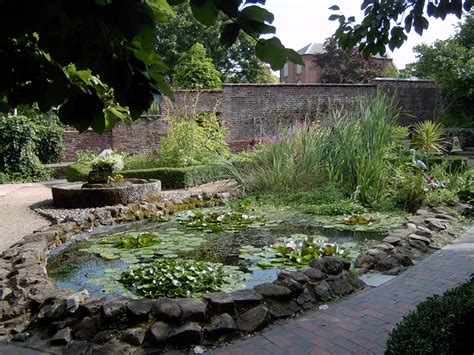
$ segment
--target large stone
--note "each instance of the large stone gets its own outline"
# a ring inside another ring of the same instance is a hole
[[[151,327],[149,332],[151,341],[156,344],[160,345],[164,343],[168,337],[171,328],[170,327],[167,323],[161,322],[155,322]]]
[[[447,214],[441,213],[435,215],[435,218],[449,221],[453,222],[457,222],[457,219],[454,217]]]
[[[225,292],[219,292],[215,293],[209,294],[204,295],[203,299],[207,302],[209,306],[212,313],[227,313],[234,314],[235,311],[234,306],[234,301],[231,295]]]
[[[433,232],[429,229],[423,226],[418,226],[416,232],[414,232],[418,235],[425,236],[423,237],[431,238],[433,234]]]
[[[187,298],[182,300],[178,301],[178,304],[181,308],[182,312],[182,317],[184,322],[189,321],[204,322],[206,315],[206,304],[200,300]]]
[[[397,236],[391,236],[389,235],[383,239],[383,241],[392,245],[400,245],[401,241],[401,238]]]
[[[266,304],[273,318],[277,319],[290,317],[294,315],[301,310],[297,303],[295,301],[291,300],[282,301],[273,299],[267,299]]]
[[[94,354],[109,355],[110,353],[100,346],[96,344],[85,341],[73,341],[67,345],[61,353],[64,355],[85,355]]]
[[[73,313],[78,309],[80,305],[86,301],[89,297],[89,293],[87,289],[82,290],[82,291],[75,293],[67,298],[66,301],[66,307],[69,312]]]
[[[71,330],[69,327],[65,327],[67,328],[62,329],[57,332],[53,336],[48,342],[52,345],[64,345],[68,344],[71,340]]]
[[[283,271],[278,274],[278,279],[282,280],[287,279],[291,279],[301,284],[305,284],[309,281],[309,277],[303,273],[302,272],[292,271]]]
[[[357,258],[355,262],[355,267],[358,268],[366,270],[372,269],[375,265],[377,261],[377,260],[374,256],[367,254],[362,254],[357,257]]]
[[[324,302],[329,301],[332,297],[331,289],[330,288],[329,284],[325,281],[324,280],[312,285],[314,290],[316,299]]]
[[[132,329],[127,329],[122,335],[122,340],[132,345],[138,346],[142,345],[143,342],[145,338],[146,332],[146,330],[142,328],[130,328]]]
[[[316,300],[316,298],[314,290],[312,287],[305,287],[305,288],[301,294],[300,294],[296,300],[297,303],[302,309],[307,310],[312,308]]]
[[[409,239],[416,240],[423,242],[427,245],[431,244],[430,243],[430,239],[424,236],[423,236],[416,234],[410,234],[408,237]]]
[[[149,315],[153,307],[154,303],[154,301],[150,300],[132,300],[134,301],[129,301],[127,304],[128,313],[131,319],[135,321],[146,321],[149,317]]]
[[[236,329],[236,324],[232,316],[227,313],[224,313],[211,318],[210,324],[205,327],[205,333],[208,337],[213,338],[220,337],[220,336],[234,332]]]
[[[252,308],[238,316],[236,324],[238,329],[245,332],[253,332],[258,330],[262,328],[268,324],[271,319],[271,316],[267,308],[263,306],[259,306]]]
[[[95,335],[97,330],[96,328],[96,324],[95,320],[90,317],[86,317],[81,320],[76,329],[74,335],[75,338],[81,340],[88,340],[92,339]]]
[[[409,239],[408,243],[409,243],[410,246],[417,249],[423,253],[427,253],[429,250],[426,243],[423,241],[422,241],[415,239]]]
[[[263,299],[263,297],[258,293],[251,289],[246,289],[242,290],[238,290],[230,293],[231,298],[232,298],[236,308],[237,312],[241,312],[253,307],[260,305]]]
[[[110,330],[102,330],[95,334],[92,339],[93,342],[99,344],[105,343],[112,339],[114,336],[112,331]]]
[[[331,280],[327,279],[327,282],[330,288],[333,293],[339,296],[342,296],[350,294],[353,290],[353,288],[351,284],[347,279],[342,276],[344,275],[340,275]]]
[[[291,298],[292,293],[291,290],[285,287],[279,285],[267,283],[259,285],[258,285],[254,287],[254,290],[266,299],[274,299],[285,300]]]
[[[179,327],[172,329],[168,337],[168,341],[176,345],[185,346],[195,344],[201,344],[202,330],[198,323],[193,322],[189,322]]]
[[[334,275],[338,274],[344,269],[346,262],[342,258],[330,256],[326,256],[319,259],[314,259],[310,261],[310,266],[314,268],[319,269],[323,272],[327,274]],[[350,268],[350,262],[349,265]]]
[[[290,278],[286,278],[282,279],[277,279],[274,283],[281,286],[285,287],[291,290],[292,294],[297,296],[303,292],[304,286],[300,283]]]
[[[102,306],[102,314],[106,321],[112,321],[117,319],[126,314],[126,301],[111,301],[104,303]]]
[[[306,268],[299,271],[303,273],[312,281],[318,281],[322,280],[326,277],[321,270],[310,267],[308,268]]]
[[[433,231],[441,231],[447,229],[448,222],[447,221],[435,218],[428,218],[424,220],[428,228]]]
[[[159,320],[163,320],[167,322],[175,323],[180,321],[182,314],[182,310],[178,304],[168,299],[164,298],[159,298],[161,299],[156,300],[153,306],[153,313],[155,317]]]

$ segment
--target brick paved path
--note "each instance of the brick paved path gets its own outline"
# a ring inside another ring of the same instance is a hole
[[[223,355],[266,354],[383,354],[389,333],[402,318],[429,296],[442,293],[467,280],[474,271],[474,228],[472,228],[452,244],[429,256],[397,277],[378,287],[359,292],[345,300],[334,304],[324,311],[315,311],[282,324],[273,326],[261,334],[212,351],[211,353]]]

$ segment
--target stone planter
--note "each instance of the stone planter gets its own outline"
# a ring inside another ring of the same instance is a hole
[[[127,180],[131,183],[120,185],[102,185],[99,187],[95,186],[91,187],[90,185],[81,183],[69,183],[53,186],[52,191],[54,205],[58,207],[69,208],[82,208],[108,206],[120,204],[125,205],[145,198],[149,196],[159,196],[161,191],[161,182],[158,180]]]

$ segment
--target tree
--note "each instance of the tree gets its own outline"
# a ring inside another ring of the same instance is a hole
[[[365,59],[356,49],[343,49],[337,44],[337,40],[333,37],[329,37],[324,44],[325,52],[316,55],[315,62],[321,69],[321,82],[326,83],[365,83],[369,82],[377,76],[381,76],[384,69],[384,64],[376,61],[372,58]]]
[[[386,51],[386,44],[392,50],[401,46],[405,41],[412,27],[420,36],[429,25],[429,17],[445,19],[448,14],[453,14],[460,18],[464,11],[469,12],[473,8],[474,0],[435,0],[431,1],[421,0],[363,0],[361,7],[364,12],[364,17],[361,23],[356,23],[354,16],[347,17],[342,14],[332,14],[329,19],[339,21],[339,26],[335,33],[341,47],[346,48],[356,47],[366,57],[377,54],[383,55]],[[335,11],[341,10],[335,5],[330,8]]]
[[[150,107],[156,95],[164,94],[172,97],[172,92],[165,79],[166,67],[160,55],[155,52],[156,24],[165,22],[175,15],[170,5],[182,4],[188,0],[73,0],[1,0],[0,8],[0,112],[7,112],[22,104],[37,103],[41,111],[45,112],[54,107],[59,107],[58,115],[62,122],[72,125],[81,131],[91,127],[98,133],[111,128],[119,120],[126,121],[137,118]],[[205,26],[213,26],[220,15],[225,20],[221,33],[221,44],[231,46],[242,31],[256,39],[255,52],[259,59],[270,64],[273,69],[281,68],[287,60],[302,63],[300,57],[295,51],[285,48],[276,37],[260,38],[262,34],[275,33],[275,28],[270,25],[273,20],[272,14],[256,4],[265,2],[262,0],[189,0],[194,17]]]
[[[207,27],[202,24],[193,17],[189,4],[183,4],[176,7],[175,11],[177,16],[169,19],[166,23],[158,24],[157,29],[157,51],[162,57],[164,62],[169,68],[167,74],[172,81],[176,64],[181,55],[196,43],[201,43],[205,48],[207,53],[222,76],[222,82],[236,82],[261,83],[273,79],[265,75],[269,70],[256,56],[254,51],[255,41],[250,35],[240,32],[234,44],[229,47],[222,46],[220,42],[221,30],[224,22],[224,18],[218,18],[215,25]]]
[[[211,59],[206,56],[206,51],[203,45],[199,43],[197,43],[187,52],[182,55],[178,62],[174,79],[175,87],[181,89],[217,89],[221,87],[220,73],[216,69]]]
[[[437,41],[430,45],[424,44],[414,48],[418,61],[412,64],[416,76],[422,78],[426,78],[435,80],[439,87],[444,98],[444,105],[447,114],[458,123],[462,120],[469,118],[472,122],[474,115],[474,48],[469,47],[474,38],[469,38],[467,29],[472,28],[472,15],[466,19],[466,21],[459,28],[459,32],[451,39],[441,41]]]

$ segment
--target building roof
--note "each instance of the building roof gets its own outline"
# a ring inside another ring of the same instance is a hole
[[[312,42],[302,48],[297,51],[299,55],[310,54],[320,54],[325,52],[324,45],[325,44]]]
[[[321,54],[326,52],[324,46],[324,44],[322,43],[311,42],[302,48],[297,51],[298,54],[303,55],[308,54],[312,55],[317,54]],[[390,57],[386,56],[381,56],[377,54],[372,57],[379,59],[391,59]]]

